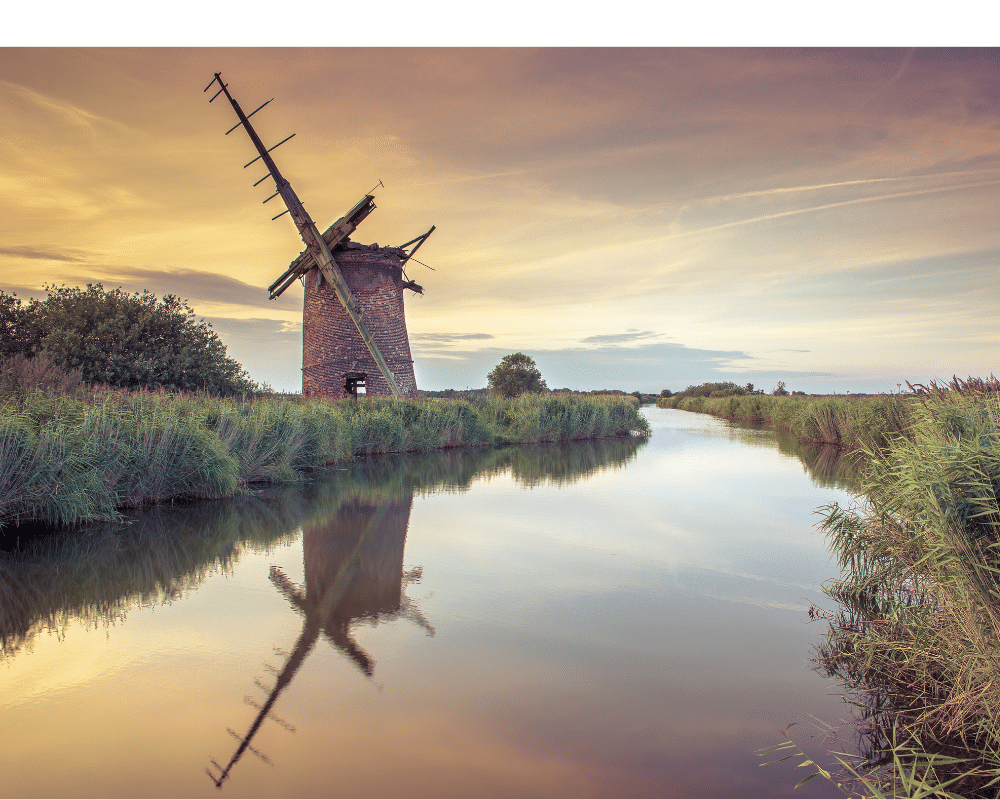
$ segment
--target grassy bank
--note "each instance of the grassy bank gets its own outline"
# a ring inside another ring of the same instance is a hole
[[[790,431],[804,441],[831,444],[852,449],[868,446],[881,449],[886,447],[893,438],[905,432],[909,425],[914,398],[895,396],[868,398],[813,398],[797,396],[739,395],[724,397],[674,397],[657,399],[657,406],[710,414],[736,420],[764,422],[777,428]]]
[[[418,454],[379,456],[357,459],[319,480],[262,487],[223,503],[200,503],[189,506],[162,504],[126,512],[128,524],[97,523],[68,535],[18,536],[10,551],[0,550],[0,660],[28,646],[45,630],[61,633],[70,624],[94,627],[116,624],[132,608],[170,602],[214,572],[230,570],[245,552],[263,553],[300,536],[300,530],[327,524],[346,508],[376,508],[418,495],[466,489],[476,481],[507,474],[521,486],[571,484],[601,470],[621,468],[644,446],[646,440],[629,436],[550,445],[522,445],[487,448],[453,448]]]
[[[372,453],[420,452],[442,448],[564,441],[648,433],[648,425],[638,412],[638,402],[632,397],[560,395],[524,395],[515,399],[488,398],[478,401],[368,399],[360,401],[308,401],[297,398],[222,399],[205,395],[79,390],[66,394],[38,391],[10,395],[0,405],[0,525],[32,520],[59,527],[115,518],[119,509],[176,499],[230,497],[250,483],[278,483],[299,480],[306,471]]]
[[[911,436],[894,440],[887,452],[868,450],[862,492],[851,508],[826,507],[822,527],[840,564],[843,577],[826,589],[840,609],[831,615],[828,636],[818,652],[817,666],[843,683],[863,717],[861,749],[864,758],[852,766],[867,782],[866,792],[898,796],[996,796],[1000,788],[1000,460],[1000,394],[953,381],[949,390],[938,390],[910,406]]]

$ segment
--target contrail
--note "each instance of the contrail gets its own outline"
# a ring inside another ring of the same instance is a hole
[[[990,181],[986,181],[911,191],[879,196],[859,198],[800,209],[780,212],[693,230],[669,235],[667,239],[676,238],[741,226],[774,219],[852,205],[896,199],[950,191],[974,188],[1000,184],[1000,179]]]
[[[828,183],[758,190],[740,193],[700,198],[689,202],[689,204],[723,202],[731,200],[808,191],[857,185],[862,185],[923,179],[924,178],[939,178],[975,175],[998,172],[998,168],[985,168],[987,169],[958,171],[889,177],[860,179]]]

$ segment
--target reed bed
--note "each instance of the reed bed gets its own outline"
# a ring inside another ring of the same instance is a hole
[[[817,658],[818,668],[842,681],[863,716],[862,760],[848,765],[872,793],[921,791],[920,796],[996,796],[1000,791],[1000,463],[1000,393],[957,380],[909,406],[910,435],[894,438],[886,452],[867,447],[862,492],[851,508],[824,507],[822,527],[840,564],[843,576],[826,589],[839,606]]]
[[[909,428],[914,398],[897,396],[869,398],[813,398],[792,396],[739,395],[726,397],[658,398],[656,406],[710,414],[736,420],[764,422],[777,428],[790,431],[805,441],[835,445],[852,449],[871,447],[882,449]]]
[[[260,487],[224,503],[207,503],[184,507],[161,504],[127,512],[128,524],[100,523],[86,526],[72,534],[24,535],[11,551],[0,550],[0,659],[30,645],[43,630],[60,632],[71,623],[94,627],[114,624],[136,605],[154,605],[170,601],[216,572],[230,570],[243,551],[266,552],[298,535],[301,529],[334,520],[345,505],[382,506],[419,494],[467,490],[474,480],[507,474],[522,485],[533,486],[546,481],[565,486],[602,469],[623,467],[645,443],[640,437],[626,437],[539,446],[508,446],[488,448],[452,448],[416,454],[376,456],[356,459],[339,468],[334,477],[297,484],[277,484]]]
[[[119,519],[119,509],[177,500],[231,497],[249,484],[295,482],[310,470],[379,453],[422,452],[444,448],[566,441],[649,433],[634,397],[559,394],[525,395],[515,399],[487,398],[480,401],[368,399],[357,401],[331,401],[262,397],[241,400],[204,395],[83,389],[63,394],[40,390],[9,395],[0,405],[0,525],[37,520],[53,526],[69,526],[91,521]]]

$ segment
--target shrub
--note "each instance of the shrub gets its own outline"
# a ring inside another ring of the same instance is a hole
[[[237,362],[227,356],[224,345],[206,321],[196,322],[193,310],[176,295],[165,295],[160,301],[151,292],[129,294],[118,288],[107,292],[101,284],[88,284],[87,289],[46,286],[47,299],[33,300],[25,307],[13,296],[0,294],[0,350],[29,357],[44,353],[58,367],[69,372],[79,370],[84,381],[128,389],[162,387],[181,390],[203,390],[219,394],[246,394],[259,389]]]

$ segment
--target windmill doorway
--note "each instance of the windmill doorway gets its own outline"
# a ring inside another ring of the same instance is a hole
[[[356,398],[360,396],[365,397],[367,393],[367,388],[366,384],[367,378],[367,373],[350,372],[345,374],[344,379],[344,391],[346,396]]]

